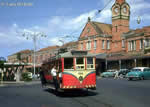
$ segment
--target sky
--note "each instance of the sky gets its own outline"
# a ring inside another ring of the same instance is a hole
[[[91,17],[91,20],[94,21],[111,24],[111,6],[114,4],[115,0],[0,0],[0,56],[7,58],[7,56],[22,50],[29,49],[34,49],[33,40],[33,33],[39,34],[37,37],[36,48],[38,50],[45,47],[49,46],[58,45],[62,45],[63,43],[59,41],[61,40],[65,43],[72,41],[76,41],[80,35],[80,34],[86,23],[88,17]],[[150,0],[126,0],[129,4],[131,8],[130,25],[130,29],[134,29],[141,28],[145,26],[150,26]],[[137,25],[137,18],[139,15],[141,19],[141,23]],[[47,37],[41,37],[40,34],[44,34]],[[102,10],[101,13],[98,13],[98,10]],[[25,36],[22,35],[25,33]]]

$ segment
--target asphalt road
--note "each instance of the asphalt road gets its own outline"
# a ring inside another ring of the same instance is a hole
[[[57,96],[53,90],[49,89],[45,89],[41,88],[41,85],[37,83],[35,84],[13,85],[5,86],[1,86],[0,89],[0,107],[150,107],[150,80],[138,81],[128,81],[124,79],[119,80],[115,80],[110,78],[107,78],[103,79],[97,80],[97,90],[95,91],[89,91],[88,95],[86,90],[76,90],[63,93],[59,94],[59,96]]]

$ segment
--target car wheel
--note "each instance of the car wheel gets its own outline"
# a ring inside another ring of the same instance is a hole
[[[133,79],[129,77],[128,79],[127,77],[128,81],[131,81]]]
[[[123,74],[118,75],[121,77],[119,78],[123,78]]]
[[[141,78],[140,76],[140,80],[144,80],[144,79],[143,75]]]

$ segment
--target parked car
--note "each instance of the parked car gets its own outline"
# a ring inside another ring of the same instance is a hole
[[[107,70],[107,72],[103,72],[101,75],[101,77],[114,77],[115,75],[115,71],[117,70]]]
[[[131,70],[128,74],[127,72],[126,78],[129,80],[138,79],[142,80],[145,79],[150,79],[150,68],[148,67],[136,67],[132,69]]]
[[[119,76],[123,78],[125,77],[128,72],[130,72],[130,70],[126,69],[120,69],[119,72]]]

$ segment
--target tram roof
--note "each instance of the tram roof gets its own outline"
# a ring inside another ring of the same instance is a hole
[[[96,55],[97,54],[93,54],[86,52],[88,51],[81,51],[73,50],[68,52],[60,54],[59,53],[59,57],[67,58],[68,57],[95,57]]]
[[[10,66],[15,66],[13,67],[19,66],[23,66],[32,65],[32,63],[4,63],[4,65],[5,67]]]

